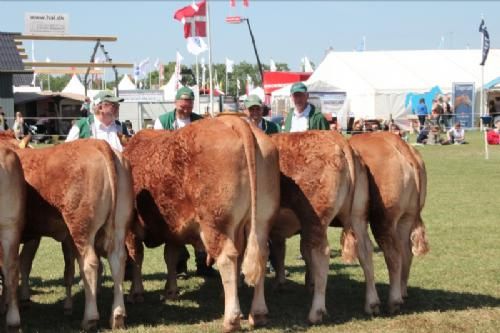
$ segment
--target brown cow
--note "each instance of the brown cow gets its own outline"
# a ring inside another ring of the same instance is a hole
[[[20,319],[17,296],[17,287],[19,280],[19,246],[25,222],[26,186],[23,172],[20,161],[15,152],[4,145],[0,142],[0,240],[2,257],[0,257],[0,265],[2,269],[4,290],[2,292],[2,308],[7,305],[6,323],[8,327],[20,327]]]
[[[124,153],[131,163],[138,220],[133,227],[134,233],[127,241],[130,255],[135,263],[135,269],[131,295],[136,297],[143,292],[140,270],[143,258],[142,240],[147,247],[154,247],[166,243],[167,285],[167,297],[174,297],[177,291],[176,278],[177,249],[184,243],[198,244],[201,240],[209,256],[215,259],[222,278],[225,296],[224,331],[231,331],[240,328],[240,309],[237,290],[237,282],[239,274],[238,261],[244,253],[242,271],[248,284],[255,286],[254,295],[249,317],[250,324],[256,325],[264,323],[268,312],[264,296],[265,265],[268,254],[267,242],[271,221],[279,207],[279,171],[277,150],[265,134],[253,129],[242,119],[227,116],[214,119],[201,120],[175,132],[153,131],[141,131],[130,140]],[[248,235],[246,250],[244,234]]]
[[[359,153],[368,170],[370,198],[369,213],[370,225],[375,238],[383,252],[388,269],[390,282],[389,303],[389,311],[392,313],[398,310],[407,294],[407,286],[410,270],[413,255],[424,255],[429,249],[421,214],[425,202],[427,182],[424,162],[416,150],[392,133],[380,132],[353,136],[349,141],[354,150]]]
[[[368,185],[366,171],[361,165],[359,159],[353,153],[347,142],[339,133],[327,131],[308,131],[308,132],[273,135],[272,139],[279,149],[281,177],[281,207],[279,216],[271,231],[271,249],[276,266],[276,281],[281,284],[285,281],[284,270],[285,240],[301,230],[301,251],[307,267],[306,283],[314,286],[313,302],[308,318],[311,323],[319,323],[326,312],[325,301],[325,294],[329,263],[329,249],[327,237],[327,229],[330,224],[343,227],[343,257],[345,261],[353,261],[357,255],[364,270],[366,282],[366,298],[365,311],[370,313],[378,311],[379,300],[376,294],[373,275],[372,245],[367,232]]]
[[[110,323],[112,328],[124,327],[125,310],[122,287],[124,271],[126,229],[131,219],[133,204],[131,174],[127,162],[113,152],[107,143],[101,140],[86,139],[42,149],[17,150],[28,186],[27,195],[28,200],[26,225],[23,235],[23,242],[38,241],[41,236],[48,236],[64,243],[69,250],[76,255],[85,289],[85,309],[82,327],[88,329],[96,325],[99,318],[96,302],[97,274],[98,261],[97,254],[106,255],[109,261],[114,283],[114,298]],[[29,299],[28,277],[34,252],[22,255],[21,272],[22,278],[21,299]]]

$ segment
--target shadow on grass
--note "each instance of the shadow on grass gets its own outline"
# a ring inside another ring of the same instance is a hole
[[[181,294],[178,301],[160,302],[160,296],[164,283],[165,274],[158,273],[143,276],[147,287],[154,283],[158,288],[146,291],[143,304],[127,304],[127,327],[132,328],[142,325],[183,325],[218,320],[222,323],[224,304],[222,284],[219,277],[206,279],[194,278],[179,283],[181,288]],[[306,321],[312,297],[303,284],[288,280],[283,290],[273,290],[273,278],[266,278],[266,299],[270,313],[268,327],[296,331],[305,330],[309,327]],[[371,320],[363,313],[364,295],[364,283],[350,279],[348,275],[337,272],[345,265],[333,264],[330,268],[334,273],[329,275],[326,301],[329,314],[325,319],[323,325],[340,324],[354,320]],[[417,313],[432,311],[443,311],[500,306],[500,299],[486,295],[425,289],[409,286],[409,296],[402,308],[402,314]],[[68,317],[63,317],[63,298],[52,304],[32,303],[30,307],[22,310],[23,332],[78,332],[84,309],[84,293],[82,289],[74,287],[78,291],[74,296],[74,313]],[[108,328],[108,321],[111,311],[113,291],[109,286],[110,280],[108,276],[98,299],[98,306],[101,316],[99,327]],[[244,286],[239,289],[240,304],[243,314],[248,315],[254,289]],[[38,289],[53,285],[61,287],[63,282],[61,278],[42,282],[36,278],[31,280],[34,295],[49,293]],[[376,284],[382,303],[382,316],[387,316],[386,304],[389,288],[388,284]],[[304,268],[296,265],[286,268],[293,274],[302,274]],[[3,317],[0,324],[4,322]]]

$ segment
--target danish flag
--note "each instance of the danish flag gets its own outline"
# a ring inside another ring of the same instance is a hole
[[[176,11],[173,18],[184,24],[184,38],[199,36],[200,37],[206,37],[206,0],[202,1],[182,8]]]

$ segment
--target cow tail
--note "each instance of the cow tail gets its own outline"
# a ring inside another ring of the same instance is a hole
[[[114,244],[114,240],[115,220],[117,205],[117,197],[118,179],[116,166],[115,161],[118,158],[109,146],[105,150],[101,150],[105,156],[106,166],[109,178],[109,182],[111,193],[111,205],[109,214],[103,229],[104,233],[104,248],[107,254],[111,251]]]
[[[418,222],[412,230],[410,237],[412,245],[412,253],[416,256],[421,256],[426,254],[430,250],[428,241],[426,235],[426,229],[419,215]]]
[[[425,205],[427,186],[427,180],[425,164],[418,151],[412,147],[408,146],[412,154],[416,164],[413,167],[415,174],[417,189],[419,192],[419,210],[417,220],[413,227],[410,235],[410,239],[412,244],[412,253],[416,256],[421,256],[426,254],[430,250],[429,243],[427,239],[425,226],[421,217],[421,211]]]
[[[257,215],[257,190],[256,167],[256,158],[255,154],[256,146],[256,141],[248,125],[242,122],[241,127],[246,129],[239,131],[243,139],[244,149],[248,166],[251,195],[251,220],[247,243],[242,264],[242,273],[244,274],[246,283],[251,286],[255,286],[261,279],[265,273],[265,268],[268,255],[267,245],[264,249],[259,244],[259,238],[263,238],[268,237],[263,234],[264,228],[258,226]]]
[[[356,260],[357,256],[357,240],[353,228],[352,223],[352,219],[348,218],[343,224],[343,228],[341,236],[342,256],[343,262],[348,263],[352,263]],[[355,159],[353,151],[347,143],[342,147],[346,158],[349,170],[349,175],[351,180],[350,185],[351,183],[349,197],[353,199],[349,201],[351,205],[354,203],[354,199],[356,187],[356,183],[358,180],[356,176],[356,168],[360,168],[360,167]]]

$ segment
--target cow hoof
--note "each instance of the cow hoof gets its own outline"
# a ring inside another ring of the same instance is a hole
[[[64,315],[67,316],[71,316],[72,314],[72,308],[66,308],[65,306],[64,311]]]
[[[111,329],[124,329],[125,327],[125,316],[123,315],[115,315],[117,316],[112,316],[110,320],[110,325]]]
[[[365,308],[365,312],[366,314],[372,316],[370,315],[375,315],[375,316],[380,314],[380,303],[374,303],[376,304],[371,304],[366,306]]]
[[[309,323],[314,325],[317,324],[321,323],[323,320],[323,316],[327,314],[326,309],[317,309],[319,310],[311,311],[308,318]]]
[[[403,303],[403,301],[401,300],[399,301],[397,301],[389,303],[388,310],[389,308],[389,314],[393,315],[399,313],[400,311],[401,306]]]
[[[16,326],[7,326],[6,328],[6,332],[9,333],[21,333],[22,331],[20,325]]]
[[[139,293],[135,293],[137,294],[131,294],[127,295],[126,299],[127,303],[132,304],[138,303],[142,303],[144,302],[144,298],[143,294]]]
[[[177,290],[171,290],[167,291],[164,295],[160,295],[160,299],[162,302],[169,301],[173,301],[178,299],[179,293],[179,289],[175,289]]]
[[[223,331],[224,333],[228,333],[237,331],[241,329],[240,322],[240,316],[238,315],[232,320],[225,322],[227,321],[224,322],[223,327]]]
[[[252,327],[259,327],[264,326],[266,325],[268,321],[267,318],[267,314],[250,314],[248,319],[249,323]]]
[[[32,301],[29,299],[21,299],[19,302],[20,305],[22,309],[30,308],[32,304]]]
[[[94,320],[82,321],[81,328],[85,331],[94,331],[97,329],[98,319],[92,319]]]
[[[286,281],[275,281],[273,285],[273,291],[277,292],[281,292],[286,290],[287,288]]]

